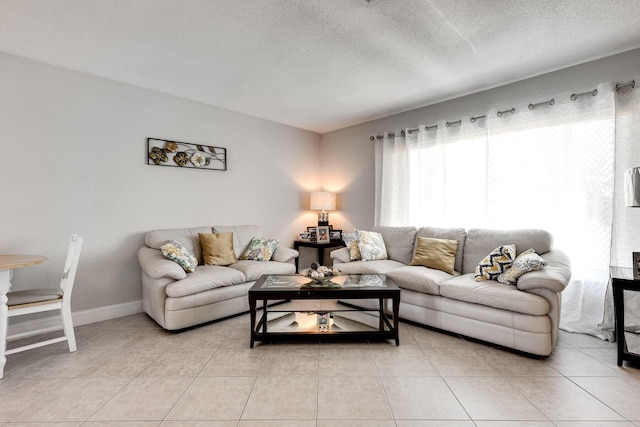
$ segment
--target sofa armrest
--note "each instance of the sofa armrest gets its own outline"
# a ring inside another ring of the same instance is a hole
[[[341,263],[347,263],[351,262],[349,249],[345,247],[342,248],[338,249],[337,249],[330,252],[330,256],[332,259],[337,261]]]
[[[569,282],[571,275],[570,261],[567,255],[562,250],[554,249],[540,256],[547,261],[548,265],[541,270],[530,272],[523,275],[518,279],[517,284],[518,289],[525,291],[530,289],[543,288],[549,289],[556,292],[562,292]]]
[[[272,256],[273,261],[281,262],[285,263],[293,260],[299,256],[299,252],[296,250],[287,247],[277,246]]]
[[[165,258],[162,254],[160,250],[151,248],[144,246],[138,250],[138,260],[141,267],[146,274],[152,278],[157,279],[166,277],[178,280],[185,279],[187,275],[183,268],[178,264]]]

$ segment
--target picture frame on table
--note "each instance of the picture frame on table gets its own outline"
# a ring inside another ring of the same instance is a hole
[[[318,226],[317,229],[316,233],[317,239],[317,243],[329,243],[331,239],[330,236],[330,231],[328,226]]]
[[[317,236],[316,234],[317,230],[317,226],[308,226],[307,228],[307,232],[309,235],[309,240],[312,242],[316,242]]]
[[[309,232],[303,232],[299,234],[299,239],[302,240],[310,240],[311,238],[311,233]]]
[[[329,233],[330,235],[330,240],[335,241],[342,240],[342,230],[332,229],[331,229]]]
[[[633,269],[633,276],[634,280],[640,280],[640,252],[633,252],[633,265],[632,263]]]

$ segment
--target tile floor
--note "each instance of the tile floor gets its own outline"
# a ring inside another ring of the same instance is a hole
[[[176,334],[165,332],[144,314],[140,314],[76,328],[79,352],[67,353],[63,344],[8,356],[4,379],[0,381],[0,426],[111,427],[199,426],[226,427],[276,426],[289,427],[418,427],[434,426],[453,427],[549,427],[612,427],[640,426],[640,368],[616,367],[615,345],[588,336],[562,332],[555,352],[549,358],[533,359],[484,344],[401,323],[401,347],[388,343],[317,344],[313,343],[248,346],[249,322],[247,314]]]

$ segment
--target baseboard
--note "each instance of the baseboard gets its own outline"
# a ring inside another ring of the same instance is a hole
[[[130,302],[99,307],[72,313],[74,326],[80,326],[126,316],[143,312],[142,304],[142,300],[138,300]],[[49,331],[51,332],[62,329],[60,315],[40,318],[17,322],[9,325],[7,333],[8,336],[27,334],[31,331],[36,330]]]

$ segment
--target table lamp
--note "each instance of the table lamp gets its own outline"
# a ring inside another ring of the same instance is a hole
[[[633,167],[635,168],[628,169],[625,174],[625,196],[626,206],[631,207],[640,207],[640,167]]]
[[[331,192],[323,191],[320,191],[311,193],[310,209],[318,211],[318,226],[329,226],[329,215],[327,211],[334,210],[336,209],[336,194]]]

